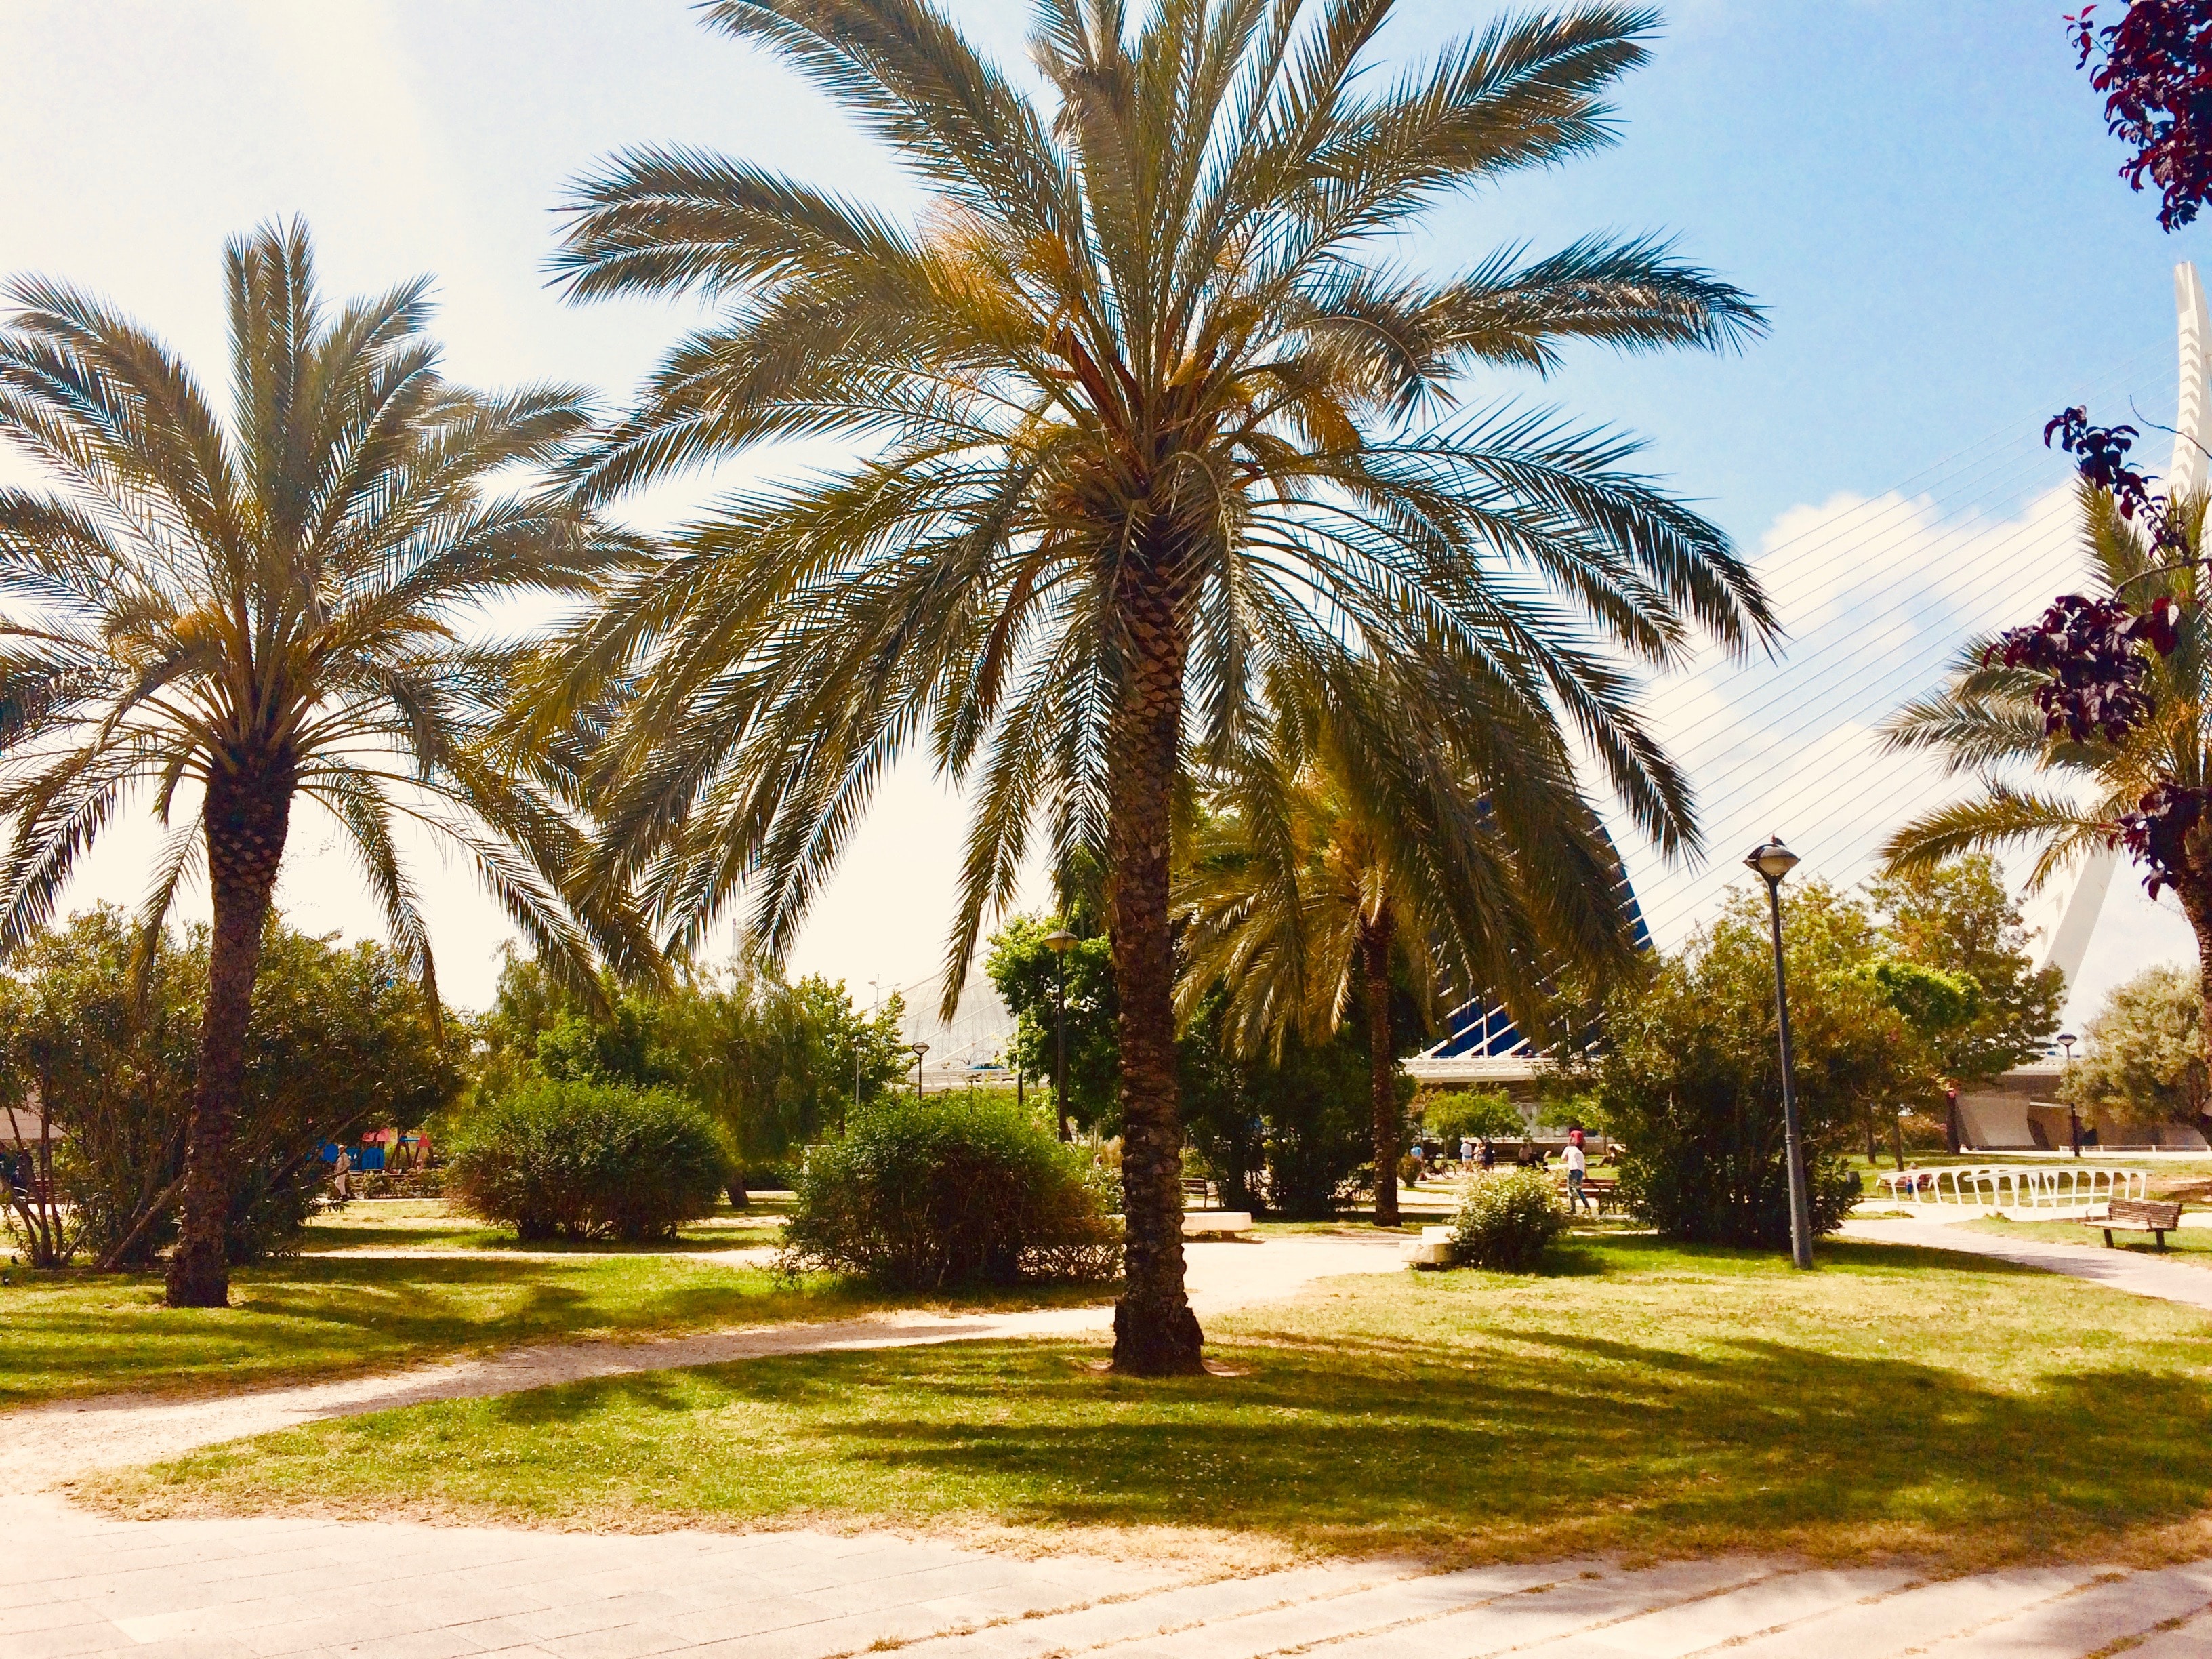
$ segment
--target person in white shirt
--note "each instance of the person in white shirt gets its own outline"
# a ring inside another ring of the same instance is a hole
[[[1565,1153],[1571,1212],[1578,1212],[1587,1206],[1594,1214],[1595,1207],[1584,1193],[1584,1181],[1588,1162],[1583,1148],[1583,1132],[1578,1127],[1571,1130]]]

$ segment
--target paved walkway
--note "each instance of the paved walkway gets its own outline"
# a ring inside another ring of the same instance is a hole
[[[1468,1659],[1511,1653],[1542,1659],[1676,1659],[1724,1653],[1734,1659],[1879,1659],[1913,1653],[1951,1659],[2077,1659],[2134,1637],[2133,1659],[2176,1659],[2212,1652],[2212,1563],[2134,1575],[2080,1567],[2013,1571],[1926,1584],[1899,1571],[1800,1571],[1749,1559],[1676,1564],[1631,1572],[1594,1560],[1426,1575],[1389,1564],[1320,1566],[1212,1580],[1188,1569],[1071,1555],[1026,1560],[878,1534],[766,1533],[611,1535],[278,1518],[119,1523],[40,1496],[0,1500],[0,1652],[13,1659],[130,1655],[135,1659],[260,1659],[343,1654],[353,1659],[825,1659],[898,1647],[915,1659],[1254,1659],[1303,1653],[1345,1659]]]
[[[832,1659],[896,1648],[920,1659],[1261,1659],[1305,1653],[1360,1659],[1472,1659],[1509,1653],[1548,1658],[1892,1659],[2079,1659],[2126,1642],[2136,1659],[2212,1655],[2212,1562],[2147,1573],[2076,1565],[1921,1583],[1900,1569],[1823,1572],[1743,1557],[1627,1571],[1603,1559],[1435,1574],[1389,1561],[1224,1576],[1208,1560],[1115,1560],[1066,1553],[1028,1559],[882,1533],[588,1534],[497,1528],[330,1522],[307,1516],[125,1522],[78,1510],[52,1492],[0,1492],[0,1659],[131,1655],[136,1659],[453,1659],[493,1654],[503,1659]],[[498,1392],[541,1381],[822,1347],[1099,1332],[1102,1309],[929,1320],[904,1316],[650,1343],[581,1344],[372,1379],[195,1401],[102,1401],[39,1408],[0,1418],[5,1469],[61,1474],[104,1462],[132,1462],[263,1427],[434,1398]],[[1193,1249],[1194,1299],[1206,1313],[1286,1296],[1322,1274],[1395,1268],[1395,1241],[1308,1236]],[[1858,1236],[1986,1251],[2065,1250],[1902,1224],[1856,1224]],[[2118,1261],[2204,1279],[2211,1275],[2166,1263]]]
[[[1915,1245],[1986,1256],[2087,1279],[2109,1288],[2212,1310],[2212,1269],[2163,1260],[2141,1251],[1994,1236],[1939,1220],[1850,1221],[1840,1230],[1844,1237],[1885,1243]]]

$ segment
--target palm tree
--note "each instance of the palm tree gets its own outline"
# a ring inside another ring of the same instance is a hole
[[[633,878],[679,944],[742,889],[764,945],[783,950],[889,764],[914,744],[977,793],[945,984],[961,984],[988,914],[1010,903],[1040,820],[1056,865],[1100,857],[1119,1001],[1127,1268],[1113,1363],[1146,1375],[1199,1369],[1201,1336],[1183,1294],[1170,902],[1172,799],[1192,754],[1223,756],[1263,718],[1262,678],[1289,678],[1319,697],[1366,657],[1411,664],[1449,728],[1554,701],[1651,831],[1680,851],[1688,802],[1606,647],[1665,664],[1703,629],[1740,647],[1771,631],[1765,599],[1719,531],[1623,467],[1632,444],[1496,404],[1443,422],[1462,373],[1482,365],[1544,371],[1571,338],[1636,349],[1731,344],[1759,326],[1746,297],[1647,240],[1588,240],[1534,259],[1513,248],[1443,279],[1394,263],[1378,244],[1444,196],[1577,156],[1611,138],[1602,89],[1643,58],[1652,13],[1598,5],[1498,24],[1385,83],[1366,70],[1392,0],[1161,0],[1137,25],[1117,0],[1037,0],[1031,52],[1046,92],[1025,96],[923,0],[711,0],[712,26],[778,53],[892,148],[928,197],[911,224],[736,160],[666,149],[624,154],[580,186],[559,266],[577,298],[698,289],[726,302],[721,318],[672,349],[635,409],[576,477],[589,500],[774,440],[842,438],[860,453],[829,475],[726,496],[652,574],[621,585],[534,694],[541,720],[562,720],[616,676],[637,684],[605,748],[609,883]]]
[[[2200,558],[2209,500],[2203,495],[2174,501],[2167,514],[2179,545],[2154,549],[2118,510],[2111,493],[2084,485],[2081,491],[2084,550],[2094,591],[2100,597],[2116,592],[2139,611],[2166,597],[2178,603],[2178,639],[2168,655],[2139,646],[2154,713],[2116,743],[2094,732],[2087,741],[2048,737],[2033,696],[2046,677],[2035,671],[1984,661],[1996,641],[1973,640],[1960,653],[1942,689],[1900,709],[1883,728],[1887,750],[1939,754],[1948,775],[1975,775],[1980,792],[1923,815],[1895,831],[1883,848],[1892,873],[1932,867],[1959,854],[2026,845],[2038,849],[2030,879],[2035,886],[2116,839],[2123,819],[2144,809],[2160,790],[2203,791],[2212,785],[2212,631]],[[2200,819],[2165,849],[2179,862],[2155,884],[2172,887],[2197,940],[2202,984],[2208,996],[2205,1040],[2212,1055],[2212,816]],[[2025,775],[2039,775],[2049,785],[2030,785]]]
[[[79,290],[41,278],[15,280],[0,339],[0,434],[59,486],[55,493],[0,489],[0,591],[12,602],[0,641],[0,810],[13,831],[0,855],[0,950],[13,950],[44,925],[79,857],[134,798],[147,798],[166,826],[180,787],[202,796],[197,816],[168,832],[140,919],[147,939],[157,938],[178,889],[204,866],[210,880],[214,930],[177,1246],[167,1277],[171,1306],[224,1306],[228,1154],[263,933],[297,799],[315,802],[339,825],[383,908],[394,948],[436,997],[428,933],[394,834],[403,821],[429,826],[463,848],[540,955],[584,974],[594,942],[619,957],[638,946],[615,912],[580,925],[558,885],[580,842],[557,775],[510,776],[486,746],[491,717],[507,699],[514,649],[463,643],[454,630],[469,609],[537,593],[584,591],[636,550],[562,495],[487,495],[486,480],[505,468],[555,466],[591,419],[582,392],[557,386],[480,396],[441,380],[422,278],[326,316],[319,304],[307,233],[296,223],[233,240],[224,256],[234,376],[227,423],[184,365],[150,334]]]
[[[1238,1054],[1279,1053],[1287,1036],[1326,1042],[1358,1005],[1369,1042],[1377,1227],[1400,1224],[1395,1173],[1403,1133],[1390,1000],[1397,967],[1433,1024],[1443,983],[1501,997],[1532,1034],[1549,1021],[1548,977],[1571,965],[1597,981],[1632,957],[1617,857],[1573,781],[1571,754],[1558,726],[1528,722],[1527,708],[1501,708],[1495,725],[1516,732],[1516,765],[1493,779],[1470,770],[1447,733],[1417,747],[1396,742],[1391,726],[1420,701],[1416,688],[1389,686],[1386,672],[1327,709],[1288,705],[1261,742],[1213,774],[1205,816],[1176,893],[1184,961],[1177,1010],[1187,1021],[1218,986],[1226,987],[1224,1037]]]

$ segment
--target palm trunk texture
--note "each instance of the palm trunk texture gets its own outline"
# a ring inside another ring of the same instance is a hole
[[[166,1301],[170,1307],[228,1306],[227,1224],[232,1187],[231,1153],[241,1090],[244,1047],[262,949],[263,932],[287,837],[293,782],[289,767],[270,767],[243,774],[216,764],[204,812],[214,911],[208,986],[186,1152],[180,1234],[167,1269]]]
[[[1184,648],[1183,626],[1164,582],[1133,573],[1124,578],[1122,596],[1128,654],[1107,777],[1110,808],[1109,909],[1112,956],[1119,1000],[1120,1095],[1122,1109],[1126,1288],[1115,1312],[1114,1372],[1151,1376],[1202,1372],[1202,1332],[1185,1294],[1182,1224],[1181,1144],[1173,1005],[1174,965],[1170,906],[1173,788],[1179,761]]]
[[[1388,905],[1382,905],[1373,917],[1360,921],[1359,936],[1370,1063],[1371,1096],[1376,1173],[1374,1225],[1395,1228],[1400,1223],[1398,1165],[1402,1125],[1397,1104],[1395,1062],[1389,1012],[1389,963],[1395,921]]]
[[[2176,884],[2176,891],[2193,933],[2198,949],[2200,975],[2199,990],[2203,1006],[2200,1016],[2200,1039],[2205,1050],[2208,1066],[2212,1066],[2212,858],[2192,859],[2191,878]]]

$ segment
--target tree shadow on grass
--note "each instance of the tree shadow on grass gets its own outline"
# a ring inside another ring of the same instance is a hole
[[[770,1407],[787,1463],[812,1473],[788,1498],[802,1508],[836,1491],[860,1510],[896,1518],[952,1510],[1018,1526],[1195,1525],[1249,1530],[1345,1548],[1421,1550],[1450,1559],[1767,1547],[1840,1560],[1903,1553],[1958,1565],[1986,1565],[2109,1548],[2126,1533],[2188,1521],[2212,1501],[2212,1415],[2202,1368],[2146,1363],[2047,1374],[2014,1389],[1910,1357],[1842,1355],[1748,1333],[1696,1353],[1656,1343],[1518,1328],[1446,1346],[1350,1333],[1304,1341],[1273,1335],[1226,1349],[1254,1372],[1239,1381],[1101,1382],[1067,1348],[985,1343],[880,1355],[817,1355],[581,1385],[485,1404],[502,1426],[589,1435],[594,1417],[621,1413],[636,1477],[681,1488],[682,1468],[655,1466],[651,1419]],[[775,1510],[776,1480],[757,1468],[739,1504],[750,1514]]]

